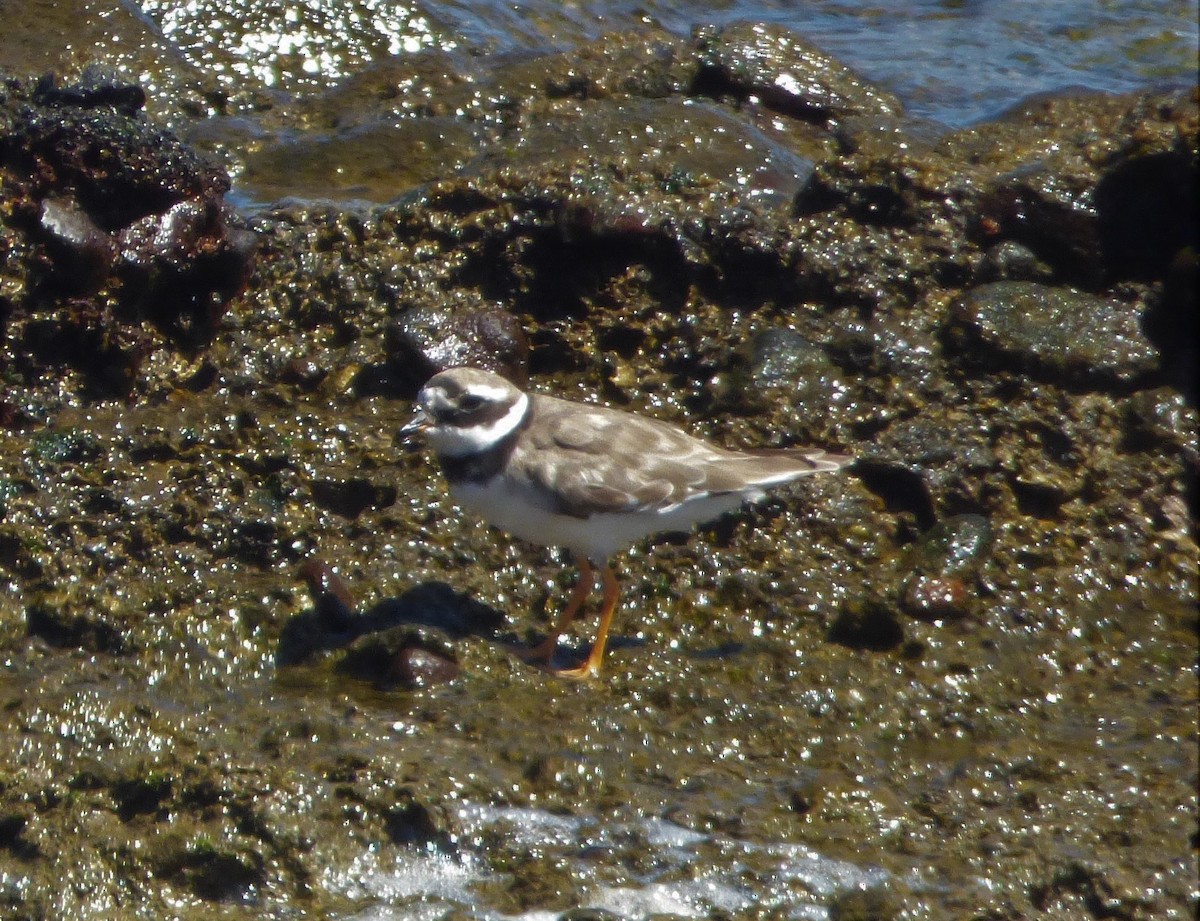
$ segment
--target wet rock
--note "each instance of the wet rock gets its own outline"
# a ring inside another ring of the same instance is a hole
[[[953,576],[935,576],[921,573],[910,577],[905,583],[901,599],[902,606],[906,613],[920,620],[937,621],[967,617],[974,596],[970,588],[963,580]]]
[[[923,534],[910,551],[908,567],[909,572],[901,591],[901,604],[906,613],[919,619],[932,621],[965,617],[972,610],[978,590],[978,573],[986,560],[993,541],[993,531],[987,519],[980,515],[964,514],[942,520]]]
[[[831,901],[828,907],[830,921],[889,921],[901,915],[901,902],[887,886],[876,885],[865,888],[856,888],[838,893]]]
[[[294,540],[285,523],[275,520],[239,516],[216,524],[206,523],[202,530],[219,552],[258,566],[270,566],[282,560],[295,559],[303,550]]]
[[[904,630],[890,606],[877,599],[865,599],[845,605],[831,624],[828,637],[830,641],[852,648],[882,651],[897,649],[904,641]]]
[[[991,435],[984,420],[972,414],[955,412],[940,414],[929,411],[931,404],[921,403],[922,412],[909,418],[897,420],[857,452],[858,459],[853,469],[870,489],[884,500],[889,509],[922,532],[932,527],[941,515],[967,508],[978,508],[982,481],[995,469],[997,460]]]
[[[452,646],[444,634],[429,627],[414,627],[404,626],[366,635],[354,641],[337,664],[338,672],[357,679],[370,682],[379,690],[413,690],[445,683],[455,679],[461,671]]]
[[[327,135],[290,138],[260,146],[245,158],[245,172],[239,179],[239,190],[253,202],[267,204],[286,197],[314,201],[362,201],[380,203],[391,201],[415,186],[452,175],[477,155],[481,141],[478,128],[460,117],[448,116],[369,124]]]
[[[314,558],[306,561],[299,567],[298,574],[306,583],[312,597],[317,616],[329,630],[336,631],[349,630],[357,616],[354,599],[345,583],[331,568],[319,559]]]
[[[1139,391],[1130,398],[1124,407],[1124,423],[1128,447],[1140,450],[1164,447],[1180,450],[1190,445],[1195,451],[1196,412],[1189,408],[1183,395],[1167,388]]]
[[[783,400],[805,407],[818,406],[827,407],[836,402],[847,387],[840,372],[825,350],[798,332],[784,328],[773,328],[758,333],[737,349],[731,363],[725,396],[746,408],[766,408]]]
[[[539,98],[593,100],[626,97],[662,98],[683,95],[692,84],[699,66],[692,48],[686,40],[651,26],[643,31],[610,33],[567,52],[503,64],[483,91],[496,100],[529,105]]]
[[[506,310],[495,308],[469,308],[463,309],[423,306],[409,310],[387,329],[387,347],[389,359],[408,387],[414,392],[435,373],[455,366],[474,366],[497,372],[522,385],[528,382],[528,340],[519,320]]]
[[[648,235],[681,220],[679,193],[737,196],[743,206],[753,203],[785,211],[812,174],[814,162],[741,115],[699,99],[686,104],[678,99],[634,99],[595,102],[585,106],[560,106],[525,123],[511,136],[512,145],[480,158],[471,169],[476,172],[517,168],[523,171],[569,163],[587,175],[586,185],[576,189],[571,206],[580,212],[567,229],[575,227],[589,208],[598,214],[586,229],[596,234],[641,232]],[[611,182],[611,174],[643,177],[632,189],[627,182]],[[573,218],[570,211],[559,220]]]
[[[1094,917],[1135,918],[1145,915],[1146,901],[1142,886],[1119,867],[1112,867],[1093,859],[1065,854],[1046,861],[1039,876],[1029,887],[1029,896],[1033,906],[1040,912],[1051,912],[1057,910],[1084,910]]]
[[[970,220],[963,203],[971,186],[971,167],[949,157],[939,143],[943,130],[902,118],[854,116],[842,120],[834,134],[838,147],[835,155],[820,160],[810,182],[797,195],[794,210],[798,218],[832,212],[844,213],[867,226],[920,231],[926,247],[932,246],[951,258],[965,241]]]
[[[832,368],[832,364],[823,349],[810,342],[800,334],[788,329],[771,329],[758,334],[751,340],[747,371],[753,383],[760,387],[791,386],[801,384],[815,373],[828,373]]]
[[[127,649],[124,627],[108,613],[93,606],[83,607],[73,600],[58,598],[52,595],[46,595],[31,602],[24,611],[29,635],[40,637],[55,647],[76,648],[92,652],[119,654]]]
[[[1031,282],[997,282],[972,289],[954,304],[947,342],[963,360],[1006,364],[1070,383],[1087,383],[1095,385],[1129,384],[1157,368],[1157,353],[1142,331],[1135,307],[1067,288],[1052,288]]]
[[[462,115],[480,105],[480,84],[486,77],[485,61],[466,48],[444,49],[433,47],[377,58],[364,68],[350,74],[319,95],[297,99],[295,107],[285,107],[272,113],[285,121],[292,115],[311,130],[352,130],[382,122]]]
[[[1026,245],[1060,277],[1085,287],[1097,287],[1124,278],[1156,279],[1178,251],[1196,241],[1195,217],[1178,203],[1194,195],[1197,164],[1195,93],[1162,93],[1116,99],[1096,93],[1028,101],[1002,120],[960,133],[946,147],[957,159],[995,164],[996,172],[979,176],[979,225]]]
[[[63,288],[90,294],[98,289],[112,269],[117,253],[116,244],[110,235],[101,230],[72,197],[47,198],[42,201],[39,225],[49,241],[55,263],[61,267],[60,276],[63,280]]]
[[[47,74],[38,81],[31,95],[35,101],[46,106],[63,106],[83,109],[109,107],[132,116],[145,107],[146,99],[145,91],[140,85],[124,81],[116,74],[96,65],[88,65],[76,80],[62,85],[55,74]]]
[[[1028,247],[1014,240],[1006,240],[988,249],[979,270],[979,280],[984,282],[1001,281],[1029,281],[1046,282],[1050,280],[1053,274],[1052,268],[1040,260],[1035,252]]]
[[[716,96],[729,95],[739,99],[754,97],[770,108],[794,117],[820,121],[834,120],[852,114],[897,115],[902,107],[894,96],[870,84],[861,77],[783,26],[760,23],[742,23],[723,27],[700,27],[693,36],[701,61],[696,87],[698,91]]]
[[[159,837],[153,858],[153,868],[156,876],[181,884],[201,898],[216,901],[235,901],[245,899],[248,893],[266,882],[265,860],[259,851],[251,847],[240,847],[225,841],[217,841],[199,833],[189,840],[180,835],[168,834]]]
[[[103,385],[125,390],[132,385],[149,354],[168,342],[202,343],[210,336],[226,302],[247,280],[255,241],[223,203],[229,177],[184,147],[176,138],[149,125],[133,107],[140,93],[102,82],[73,89],[44,81],[32,90],[14,80],[0,104],[0,186],[8,203],[5,229],[26,245],[15,251],[30,262],[22,287],[7,296],[10,334],[6,347],[9,361],[33,355],[40,365],[81,367]],[[146,321],[157,326],[157,335],[141,328]]]
[[[147,814],[152,815],[158,814],[172,795],[174,783],[171,777],[152,771],[140,772],[119,778],[113,784],[110,792],[116,804],[118,814],[123,821],[127,821],[137,815]]]
[[[414,847],[443,854],[454,854],[456,849],[452,835],[441,818],[425,804],[417,800],[411,791],[402,788],[396,792],[397,803],[386,810],[384,815],[385,825],[389,838],[393,844],[409,847]]]
[[[397,498],[397,488],[390,484],[378,484],[364,478],[354,478],[345,480],[323,479],[311,481],[310,487],[314,500],[322,507],[352,520],[368,509],[379,509],[389,507],[395,503]]]

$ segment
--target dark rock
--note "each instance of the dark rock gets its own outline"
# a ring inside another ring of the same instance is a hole
[[[1063,280],[1088,288],[1101,287],[1122,279],[1156,280],[1179,250],[1196,244],[1195,210],[1185,205],[1194,199],[1197,167],[1194,93],[1165,93],[1119,98],[1096,93],[1026,101],[1005,119],[958,133],[945,148],[958,162],[995,163],[996,172],[978,175],[977,227],[1026,245]]]
[[[116,257],[117,247],[111,236],[99,228],[72,197],[55,197],[42,200],[39,224],[54,251],[55,275],[60,288],[80,293],[91,293],[98,289],[112,269]]]
[[[1005,240],[988,249],[979,270],[979,279],[984,282],[999,281],[1029,281],[1048,282],[1053,275],[1053,270],[1038,258],[1037,254],[1027,246],[1014,240]]]
[[[153,772],[140,773],[120,778],[112,785],[111,794],[116,803],[118,815],[126,822],[137,815],[158,813],[172,794],[173,782],[170,777]]]
[[[89,65],[75,82],[64,85],[60,84],[56,75],[49,73],[40,79],[34,89],[32,96],[37,103],[48,106],[64,106],[85,109],[104,107],[111,107],[125,114],[134,115],[144,107],[146,99],[145,92],[139,84],[126,82],[113,73],[95,65]]]
[[[461,671],[451,645],[444,634],[431,627],[402,626],[363,636],[351,643],[337,666],[338,672],[360,680],[368,681],[381,690],[399,689],[412,690],[445,683],[457,677]]]
[[[819,121],[835,120],[852,114],[897,115],[902,107],[894,96],[870,84],[861,77],[783,26],[763,23],[740,23],[724,27],[707,26],[696,29],[693,37],[702,64],[694,90],[709,95],[730,95],[740,99],[756,97],[766,106],[790,116]]]
[[[1193,406],[1200,404],[1200,281],[1200,261],[1195,248],[1187,247],[1178,252],[1167,268],[1160,296],[1150,304],[1144,319],[1144,326],[1148,338],[1160,349],[1164,373],[1171,384],[1183,392]]]
[[[451,854],[455,852],[453,836],[430,808],[416,799],[409,790],[397,790],[397,803],[386,810],[384,816],[386,829],[392,843],[403,846],[416,847],[444,854]]]
[[[724,398],[744,410],[768,408],[782,401],[801,406],[814,406],[828,407],[845,388],[841,373],[824,349],[796,331],[784,328],[774,328],[760,332],[736,350],[731,362]]]
[[[27,360],[53,367],[76,366],[105,387],[125,392],[134,384],[148,355],[165,343],[199,346],[209,340],[226,303],[247,280],[256,240],[222,201],[230,182],[224,171],[200,158],[169,133],[153,127],[139,114],[140,94],[94,74],[75,88],[44,81],[32,90],[13,80],[0,105],[0,189],[9,204],[2,235],[13,238],[0,248],[26,262],[22,287],[10,293],[0,283],[0,305],[8,315],[7,360]]]
[[[270,566],[282,559],[292,558],[297,554],[285,525],[279,521],[255,518],[239,517],[210,529],[214,544],[221,552],[246,562],[262,566]]]
[[[1130,448],[1141,450],[1164,448],[1179,450],[1194,442],[1196,431],[1196,414],[1188,408],[1185,397],[1181,394],[1166,388],[1138,392],[1129,398],[1124,410],[1124,419],[1126,442]]]
[[[830,921],[891,921],[901,915],[901,902],[893,892],[882,884],[850,889],[838,893],[831,901],[828,908]]]
[[[1066,382],[1098,385],[1129,384],[1157,368],[1157,352],[1143,334],[1135,307],[1067,288],[1052,288],[1031,282],[997,282],[972,289],[955,303],[948,331],[948,344],[964,360],[1006,364]]]
[[[127,646],[123,627],[108,614],[92,607],[81,609],[69,601],[60,601],[48,596],[30,602],[25,611],[28,632],[30,636],[38,636],[55,647],[76,648],[93,652],[120,653],[126,650]]]
[[[523,386],[528,380],[528,341],[519,320],[509,312],[495,308],[477,308],[457,309],[428,306],[409,310],[387,329],[387,346],[390,359],[414,391],[436,372],[458,366],[474,366],[497,372]]]
[[[214,841],[201,834],[189,839],[180,834],[167,832],[160,840],[152,860],[155,876],[182,884],[202,899],[217,901],[237,901],[246,899],[249,892],[266,881],[265,861],[261,853],[252,846],[242,847],[222,841]]]
[[[1175,255],[1189,246],[1194,251],[1198,243],[1196,210],[1187,204],[1195,202],[1197,164],[1183,137],[1171,150],[1132,156],[1103,173],[1095,188],[1094,199],[1098,213],[1099,240],[1106,276],[1110,279],[1134,278],[1149,281],[1162,278]]]
[[[298,574],[305,581],[312,596],[317,615],[330,630],[341,631],[350,629],[354,620],[357,616],[354,599],[345,583],[330,567],[317,558],[308,559],[299,567]]]
[[[920,537],[910,552],[908,576],[901,591],[901,604],[906,613],[918,619],[932,621],[961,618],[971,612],[978,587],[978,574],[989,553],[993,538],[992,527],[985,517],[965,513],[942,520]]]
[[[1068,277],[1090,286],[1101,282],[1103,271],[1099,212],[1094,201],[1095,173],[1065,170],[1059,162],[1040,160],[1026,164],[995,179],[984,205],[984,212],[996,219],[1002,234],[1016,239]]]
[[[904,642],[904,628],[888,605],[873,599],[862,599],[845,605],[831,625],[829,631],[829,641],[853,648],[883,651],[895,649]]]
[[[397,498],[397,488],[389,484],[377,484],[365,478],[354,478],[346,480],[325,479],[312,481],[310,487],[314,500],[322,507],[350,519],[356,518],[367,509],[387,508],[395,503]]]

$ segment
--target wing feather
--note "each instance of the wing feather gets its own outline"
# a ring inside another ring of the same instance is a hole
[[[666,511],[699,496],[733,493],[753,494],[759,488],[786,482],[808,474],[844,466],[850,458],[809,449],[787,449],[742,453],[720,449],[660,421],[601,407],[588,406],[539,395],[533,398],[533,416],[526,434],[530,448],[514,451],[508,470],[557,510],[578,517],[637,509]]]

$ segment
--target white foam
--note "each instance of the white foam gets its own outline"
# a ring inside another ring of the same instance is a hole
[[[657,914],[700,919],[717,912],[737,912],[756,907],[777,908],[791,921],[828,921],[827,901],[842,891],[881,885],[890,877],[885,871],[827,858],[809,848],[787,842],[751,842],[698,832],[656,817],[608,824],[595,818],[558,815],[537,809],[464,803],[458,810],[460,855],[454,858],[429,854],[402,855],[384,867],[375,852],[367,853],[354,867],[326,876],[326,885],[355,899],[376,901],[345,921],[434,921],[452,913],[481,921],[555,921],[562,912],[534,909],[517,916],[504,915],[479,904],[473,887],[491,878],[483,848],[494,830],[501,829],[512,846],[553,856],[557,864],[569,864],[580,889],[581,907],[607,910],[628,921],[643,921]],[[604,877],[593,856],[599,850],[613,855],[612,864],[627,867],[642,864],[647,853],[654,853],[653,870],[615,884]],[[621,860],[622,852],[639,859]]]

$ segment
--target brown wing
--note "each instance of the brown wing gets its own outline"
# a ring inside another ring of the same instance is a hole
[[[547,498],[558,509],[579,517],[638,508],[666,510],[698,495],[754,491],[755,487],[783,483],[807,474],[843,466],[849,459],[813,451],[784,450],[743,453],[722,450],[655,419],[536,395],[533,401],[533,417],[525,435],[531,449],[515,451],[508,468]]]

